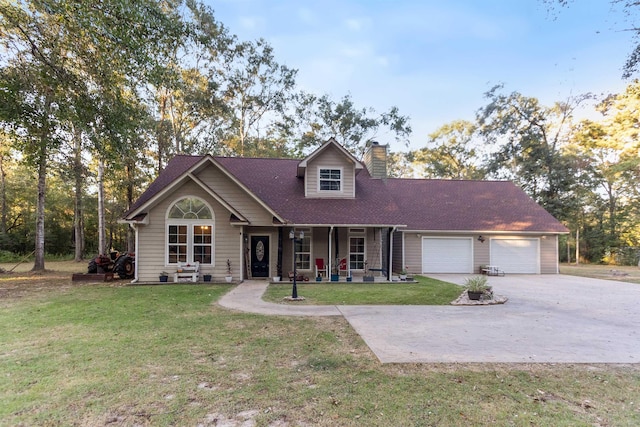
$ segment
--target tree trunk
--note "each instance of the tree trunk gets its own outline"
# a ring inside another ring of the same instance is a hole
[[[134,193],[134,177],[135,165],[130,162],[125,165],[126,174],[127,178],[127,187],[126,191],[127,201],[127,210],[129,210],[133,203]],[[131,253],[135,252],[135,236],[132,228],[129,226],[127,229],[127,252]]]
[[[106,230],[105,221],[104,198],[104,183],[103,179],[104,171],[104,162],[100,158],[98,166],[97,182],[98,188],[98,244],[99,254],[106,254]]]
[[[74,219],[74,244],[75,248],[74,261],[79,262],[83,260],[85,244],[84,236],[83,203],[82,199],[84,182],[82,156],[82,136],[80,130],[74,129],[74,166],[73,170],[75,181],[75,196]]]
[[[46,180],[47,160],[47,154],[45,136],[42,136],[38,164],[37,198],[36,215],[35,246],[35,262],[32,271],[43,271],[45,268],[45,205]]]
[[[579,259],[580,255],[579,250],[580,243],[579,236],[579,226],[576,230],[576,250],[575,248],[576,263],[575,261],[576,266],[579,265]]]
[[[0,153],[0,234],[6,234],[7,230],[7,223],[8,209],[6,195],[6,173],[4,169],[4,157],[2,153]]]

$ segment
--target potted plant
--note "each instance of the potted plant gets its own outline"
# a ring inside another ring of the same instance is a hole
[[[273,278],[272,278],[274,282],[280,282],[280,278],[281,280],[280,276],[273,276]]]
[[[231,283],[232,281],[232,265],[230,259],[227,259],[226,264],[227,274],[225,277],[225,279],[227,283]]]
[[[473,276],[465,279],[465,283],[467,294],[470,300],[480,300],[484,294],[491,290],[491,287],[487,283],[487,276]]]
[[[400,275],[400,280],[406,281],[407,277],[407,267],[405,267],[401,270]]]
[[[364,271],[363,282],[374,282],[374,276],[368,274],[368,263],[365,259],[364,266]]]
[[[338,282],[339,280],[339,263],[340,261],[337,257],[333,267],[332,268],[332,273],[330,279],[333,282]]]
[[[159,276],[159,281],[162,282],[168,282],[168,273],[164,271],[162,271]]]
[[[211,282],[212,278],[212,275],[210,274],[204,274],[203,277],[204,282]]]

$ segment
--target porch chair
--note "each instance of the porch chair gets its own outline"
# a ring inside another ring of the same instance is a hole
[[[341,275],[344,273],[345,276],[349,277],[350,275],[350,273],[348,269],[347,259],[346,258],[342,258],[339,262],[339,274]]]
[[[324,259],[320,258],[316,258],[315,261],[315,277],[324,276],[322,277],[327,277],[327,267],[324,262]]]

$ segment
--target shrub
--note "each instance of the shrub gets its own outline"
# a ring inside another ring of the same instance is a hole
[[[483,292],[488,291],[489,287],[487,283],[487,276],[475,276],[465,279],[465,285],[467,290],[473,292]]]

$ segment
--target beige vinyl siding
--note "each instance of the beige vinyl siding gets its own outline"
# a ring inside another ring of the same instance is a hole
[[[405,250],[404,264],[409,274],[420,274],[422,271],[422,238],[418,237],[416,233],[404,233],[404,252]]]
[[[226,274],[226,260],[231,259],[234,279],[239,279],[241,271],[240,248],[240,228],[230,224],[229,219],[230,215],[229,211],[212,198],[199,186],[191,181],[176,189],[158,204],[154,208],[149,214],[149,224],[145,226],[139,226],[137,267],[139,280],[143,282],[158,281],[159,272],[165,271],[172,275],[177,267],[166,265],[167,240],[166,235],[166,215],[168,208],[181,198],[191,196],[196,196],[206,201],[212,209],[214,214],[214,244],[213,253],[215,265],[202,265],[201,274],[212,274],[214,280],[223,281]]]
[[[327,240],[327,228],[321,228],[296,227],[296,239],[298,237],[300,229],[305,231],[305,236],[311,233],[311,244],[310,269],[298,269],[299,274],[302,274],[312,279],[315,273],[315,258],[323,258],[326,264],[328,262],[326,250],[326,242],[322,242],[322,239]],[[293,243],[289,237],[290,227],[283,228],[283,262],[282,269],[284,278],[288,278],[288,273],[293,271]]]
[[[355,165],[341,152],[336,148],[330,147],[317,155],[307,166],[305,174],[305,195],[309,198],[355,198]],[[342,169],[342,184],[341,191],[319,191],[319,170],[324,168],[338,169]]]
[[[208,167],[198,173],[197,177],[201,180],[220,197],[241,214],[253,225],[258,226],[270,226],[273,222],[273,214],[268,211],[265,207],[248,194],[234,181],[228,177],[218,169],[213,167]]]
[[[382,238],[380,228],[366,228],[365,250],[366,252],[367,268],[380,269],[383,267],[382,257]],[[373,276],[381,275],[381,272],[374,272]],[[347,248],[347,254],[348,252],[348,246]]]
[[[548,236],[543,236],[540,240],[540,270],[541,274],[555,274],[559,273],[558,266],[558,235],[550,235]]]
[[[482,235],[485,240],[484,242],[478,241],[479,234],[473,236],[473,248],[474,258],[473,269],[474,273],[481,273],[481,266],[490,265],[490,236],[484,234]]]

